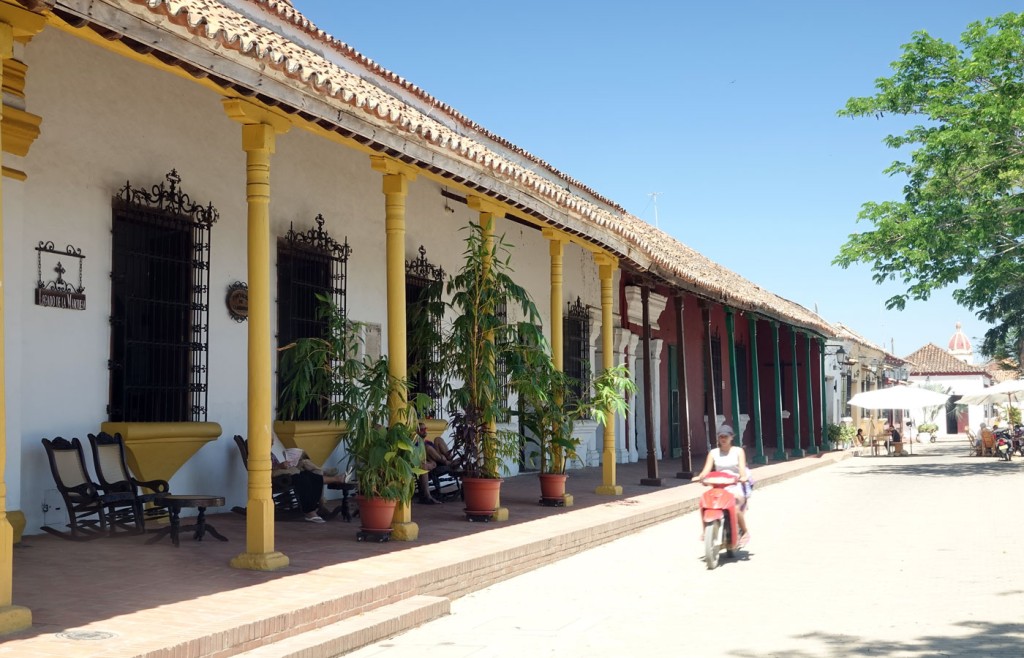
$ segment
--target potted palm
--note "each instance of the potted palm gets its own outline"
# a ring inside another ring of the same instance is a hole
[[[573,432],[576,421],[589,417],[601,424],[607,424],[616,413],[624,413],[626,409],[625,393],[637,391],[624,364],[605,370],[591,384],[592,394],[589,390],[582,396],[573,395],[578,382],[555,368],[547,354],[542,352],[524,355],[531,359],[521,373],[523,379],[516,383],[522,405],[521,420],[530,434],[529,439],[535,448],[530,455],[538,461],[541,486],[541,504],[556,504],[565,499],[566,470],[569,463],[578,458],[577,452],[580,442]]]
[[[320,297],[320,314],[328,323],[324,337],[302,339],[281,348],[284,352],[281,364],[284,386],[281,393],[282,415],[290,418],[311,403],[318,404],[325,419],[337,426],[359,486],[360,514],[364,531],[380,533],[389,531],[396,503],[410,504],[417,476],[425,471],[419,467],[423,460],[422,448],[415,439],[416,416],[427,401],[421,396],[398,408],[397,418],[393,419],[388,403],[391,394],[405,401],[408,382],[394,380],[389,371],[387,357],[372,358],[362,355],[362,325],[345,317],[328,297]]]
[[[540,315],[528,292],[511,279],[510,246],[500,238],[490,238],[478,224],[467,225],[462,267],[446,283],[448,316],[453,319],[442,340],[442,354],[447,355],[443,367],[443,390],[454,431],[454,451],[461,455],[467,518],[490,516],[496,509],[502,475],[506,472],[506,463],[518,455],[519,439],[517,433],[496,427],[509,413],[496,366],[504,364],[511,382],[520,380],[515,371],[525,360],[513,357],[526,344],[541,344]],[[523,320],[511,321],[508,314],[516,310]]]

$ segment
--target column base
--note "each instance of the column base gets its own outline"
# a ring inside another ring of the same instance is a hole
[[[804,457],[807,454],[805,450],[800,448],[796,448],[790,451],[790,456],[795,459]]]
[[[806,451],[808,455],[815,455],[819,454],[823,452],[818,446],[814,445],[813,445]]]
[[[283,554],[277,551],[268,553],[243,553],[231,559],[229,563],[232,568],[262,571],[274,571],[288,566],[290,562],[289,558]]]
[[[500,522],[504,522],[509,520],[509,512],[508,508],[498,507],[490,518],[494,521]]]
[[[777,461],[787,461],[788,457],[787,453],[783,450],[778,450],[774,453],[773,458]]]
[[[390,539],[397,541],[414,541],[418,539],[418,524],[414,522],[411,521],[407,522],[394,522],[391,527],[391,532]]]
[[[12,527],[13,533],[13,544],[17,544],[21,542],[24,529],[26,525],[26,518],[23,512],[19,510],[7,510],[6,516]]]
[[[0,634],[8,634],[31,628],[32,624],[32,614],[29,608],[21,606],[12,605],[8,606],[0,607]]]
[[[693,471],[678,471],[675,476],[678,479],[685,479],[692,480],[694,475]]]
[[[659,487],[663,486],[662,478],[659,477],[655,478],[642,478],[639,483],[643,486],[648,486]]]
[[[769,463],[768,455],[760,454],[753,457],[753,463],[764,465]]]
[[[610,495],[617,496],[622,495],[623,491],[621,485],[601,485],[596,488],[595,493],[599,495]]]

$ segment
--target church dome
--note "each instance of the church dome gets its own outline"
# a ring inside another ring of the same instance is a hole
[[[961,358],[967,357],[969,359],[973,353],[971,343],[967,336],[962,332],[962,323],[956,322],[956,331],[950,339],[948,345],[948,351],[954,356]]]

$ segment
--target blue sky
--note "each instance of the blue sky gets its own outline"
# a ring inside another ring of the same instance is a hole
[[[294,0],[293,4],[321,28],[488,128],[614,201],[678,239],[757,284],[846,325],[902,357],[929,342],[945,346],[959,320],[973,342],[979,343],[987,327],[943,292],[926,302],[911,302],[903,312],[885,311],[883,301],[903,288],[873,284],[867,266],[842,270],[829,264],[848,235],[868,227],[855,223],[862,202],[898,198],[904,182],[881,173],[898,155],[880,143],[884,135],[905,129],[898,119],[839,119],[835,113],[852,96],[869,95],[917,29],[956,43],[968,22],[1024,9],[1024,3],[988,0],[634,0],[628,3],[584,0],[498,2],[393,0],[384,4],[343,0]]]

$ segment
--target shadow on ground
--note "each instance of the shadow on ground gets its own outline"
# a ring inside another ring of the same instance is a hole
[[[825,653],[818,650],[811,652],[799,649],[746,652],[730,652],[729,655],[745,658],[761,658],[766,655],[786,656],[792,658],[831,656],[839,657],[858,656],[1019,656],[1024,638],[1021,628],[1018,624],[999,624],[971,620],[959,622],[958,626],[969,632],[965,635],[955,636],[942,636],[930,635],[898,641],[871,640],[848,635],[839,635],[827,633],[812,633],[799,636],[800,641],[819,641],[824,645]]]

